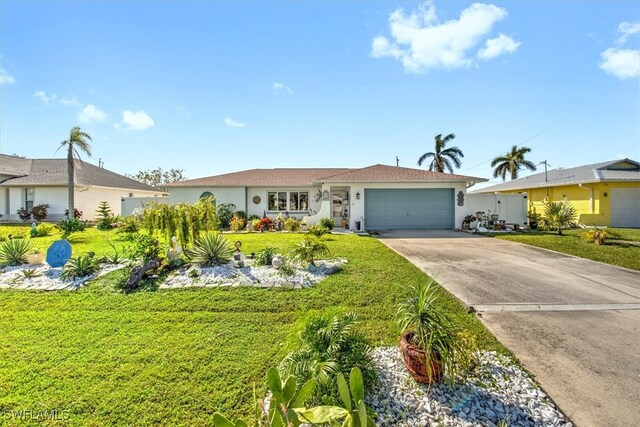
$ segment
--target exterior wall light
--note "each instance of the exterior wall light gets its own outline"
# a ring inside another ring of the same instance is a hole
[[[359,190],[356,194],[356,199],[359,200],[360,199],[360,195]]]

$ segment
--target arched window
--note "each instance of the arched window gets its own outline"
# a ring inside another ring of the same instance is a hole
[[[214,196],[211,192],[207,191],[203,193],[202,193],[200,197],[200,199],[209,198],[207,197],[212,197]]]

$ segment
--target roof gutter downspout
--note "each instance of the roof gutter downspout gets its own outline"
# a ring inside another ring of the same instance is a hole
[[[581,189],[588,190],[590,193],[590,214],[593,214],[594,212],[594,192],[593,188],[585,187],[584,187],[582,183],[579,183],[578,185]]]

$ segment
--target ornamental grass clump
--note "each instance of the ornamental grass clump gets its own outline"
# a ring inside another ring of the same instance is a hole
[[[100,266],[97,260],[93,256],[89,255],[79,256],[71,259],[64,265],[60,278],[67,280],[89,276],[100,270]]]
[[[366,388],[372,386],[377,380],[373,363],[371,344],[365,335],[357,329],[357,316],[352,313],[334,315],[312,316],[306,321],[300,334],[300,348],[286,356],[280,367],[282,372],[286,372],[294,375],[302,381],[314,380],[318,383],[311,401],[315,403],[321,402],[324,396],[332,396],[338,399],[337,380],[339,374],[348,375],[352,368],[360,368]]]
[[[270,246],[266,246],[265,248],[257,252],[255,260],[255,266],[271,266],[273,258],[276,254],[277,248]]]
[[[16,266],[28,263],[27,262],[26,255],[30,251],[31,247],[29,240],[20,238],[15,238],[6,240],[0,243],[0,265]]]
[[[231,259],[233,255],[233,250],[230,243],[222,234],[215,232],[208,232],[198,237],[195,242],[193,247],[186,251],[186,256],[201,267],[209,267],[221,265],[228,263]]]
[[[327,245],[316,238],[313,238],[307,235],[308,236],[304,236],[303,240],[294,246],[289,253],[290,259],[294,262],[303,264],[304,263],[308,263],[315,266],[316,259],[330,255],[330,251]]]

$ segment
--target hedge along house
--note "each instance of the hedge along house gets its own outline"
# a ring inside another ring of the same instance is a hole
[[[303,219],[308,226],[318,223],[321,217],[333,218],[337,225],[356,229],[359,222],[361,229],[376,230],[407,229],[452,229],[461,222],[466,213],[466,190],[473,184],[487,180],[480,178],[383,165],[379,164],[359,169],[256,169],[178,182],[169,184],[171,203],[193,203],[202,197],[215,196],[217,204],[230,203],[250,215],[275,217],[280,214]]]
[[[12,221],[19,220],[17,209],[24,208],[30,211],[31,207],[41,204],[49,204],[48,219],[55,220],[63,218],[68,207],[67,159],[31,159],[0,154],[0,212],[2,219]],[[163,191],[87,162],[76,160],[75,167],[75,207],[83,212],[83,219],[94,219],[96,210],[101,201],[107,201],[115,215],[120,215],[121,197],[148,196],[160,196],[167,195]]]
[[[517,193],[525,193],[528,199],[529,210],[535,208],[537,213],[544,214],[544,203],[548,201],[558,201],[569,200],[579,213],[579,224],[618,227],[640,227],[640,163],[629,159],[623,159],[565,169],[561,168],[551,170],[474,191],[473,194],[492,193],[512,194]]]

